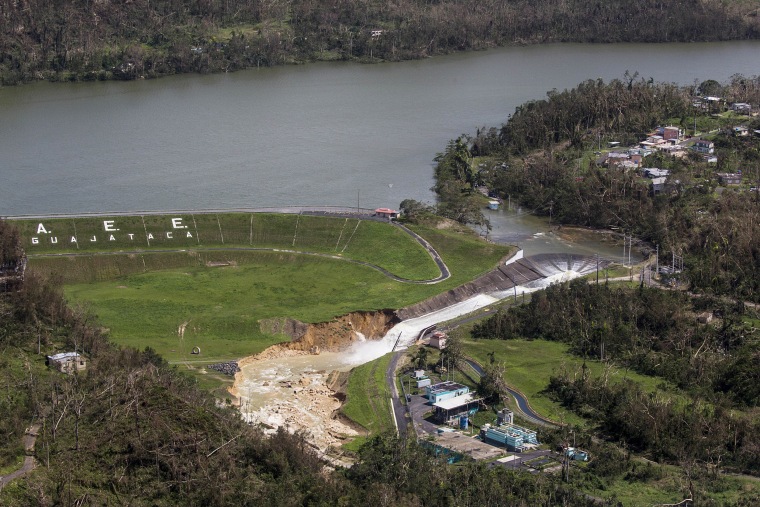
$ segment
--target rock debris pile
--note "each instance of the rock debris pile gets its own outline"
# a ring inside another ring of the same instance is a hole
[[[218,363],[206,366],[207,368],[233,377],[236,373],[241,371],[237,361],[227,361],[229,362]]]

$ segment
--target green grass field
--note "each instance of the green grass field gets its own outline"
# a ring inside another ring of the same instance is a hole
[[[542,393],[548,384],[549,378],[564,369],[571,372],[579,371],[584,360],[570,354],[567,345],[561,343],[541,340],[500,340],[466,339],[464,343],[465,353],[482,364],[487,364],[489,360],[488,354],[493,352],[496,361],[505,365],[506,369],[505,376],[509,385],[516,388],[527,396],[533,409],[543,416],[555,421],[570,424],[586,424],[583,419],[562,407]],[[613,366],[609,367],[597,361],[587,360],[586,364],[592,376],[599,376],[607,372],[610,382],[634,381],[640,383],[645,390],[654,392],[663,383],[663,379],[642,375]]]

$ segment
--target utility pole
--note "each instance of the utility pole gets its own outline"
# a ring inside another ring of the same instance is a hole
[[[626,234],[624,230],[623,233],[624,238],[623,251],[623,262],[625,266],[626,254]]]
[[[656,248],[656,267],[655,274],[657,275],[659,272],[659,245],[657,245]]]
[[[599,282],[599,255],[600,254],[596,253],[596,283],[598,286]]]

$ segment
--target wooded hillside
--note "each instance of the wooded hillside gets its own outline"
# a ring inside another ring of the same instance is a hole
[[[130,79],[188,72],[216,72],[318,59],[401,60],[449,52],[512,44],[555,42],[639,42],[707,41],[755,38],[760,34],[759,1],[727,2],[716,0],[646,1],[544,0],[443,0],[439,1],[405,0],[389,3],[383,0],[271,0],[134,0],[125,2],[108,0],[1,0],[0,5],[0,85],[40,79],[63,80]]]

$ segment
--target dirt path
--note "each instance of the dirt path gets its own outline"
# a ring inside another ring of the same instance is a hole
[[[0,477],[0,491],[10,482],[31,472],[36,466],[36,459],[30,454],[33,450],[40,427],[40,423],[35,423],[30,427],[28,428],[23,438],[24,447],[27,454],[25,457],[22,467],[10,474],[2,477]]]

